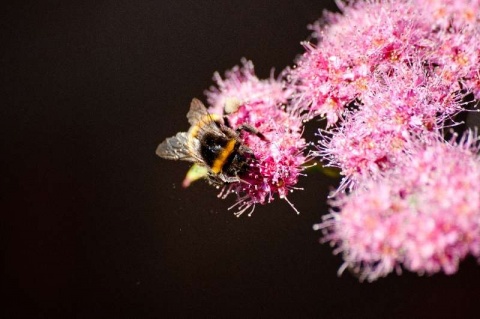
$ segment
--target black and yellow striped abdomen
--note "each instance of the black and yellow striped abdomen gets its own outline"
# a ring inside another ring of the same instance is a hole
[[[232,161],[231,157],[235,155],[235,153],[238,148],[238,141],[233,138],[229,138],[225,136],[220,136],[212,134],[205,134],[201,140],[200,149],[200,153],[202,157],[205,162],[211,169],[213,173],[217,174],[223,171],[226,167]]]

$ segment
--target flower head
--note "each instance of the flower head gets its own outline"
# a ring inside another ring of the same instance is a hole
[[[473,133],[469,133],[458,143],[445,143],[439,140],[428,145],[419,146],[409,154],[404,156],[398,164],[377,180],[367,179],[350,195],[340,194],[331,202],[337,211],[329,215],[322,224],[315,226],[324,229],[325,239],[338,247],[336,252],[342,252],[345,260],[343,268],[348,267],[358,274],[361,279],[374,280],[402,267],[413,272],[430,274],[442,271],[447,274],[454,274],[458,269],[459,262],[469,254],[480,258],[480,158],[477,154],[478,150],[478,140]]]
[[[320,146],[316,155],[333,166],[339,167],[346,178],[348,186],[355,184],[360,180],[368,176],[373,177],[394,166],[398,161],[398,157],[409,150],[410,145],[418,140],[427,140],[432,137],[436,138],[439,130],[443,127],[446,120],[451,118],[451,115],[461,111],[463,94],[459,92],[444,94],[450,91],[450,86],[442,83],[440,76],[426,71],[421,61],[412,61],[410,65],[398,65],[392,73],[388,75],[382,72],[374,75],[378,78],[370,83],[369,90],[363,93],[361,102],[353,102],[353,107],[343,112],[343,121],[330,130],[320,130]]]
[[[356,1],[348,5],[340,4],[343,14],[326,14],[323,19],[312,26],[317,44],[304,43],[306,51],[289,74],[291,84],[296,90],[293,99],[293,106],[308,118],[319,115],[326,117],[330,127],[342,119],[347,106],[354,102],[358,105],[364,105],[371,92],[382,92],[377,89],[394,83],[398,87],[410,88],[417,80],[411,76],[401,77],[411,68],[414,75],[422,77],[420,85],[430,89],[427,102],[436,105],[444,105],[439,111],[448,116],[457,110],[457,106],[445,104],[444,99],[461,90],[474,93],[479,98],[480,87],[479,74],[479,54],[478,47],[480,32],[477,24],[480,17],[480,5],[478,1],[457,0],[447,1],[383,1]]]
[[[253,128],[262,134],[264,138],[260,138],[250,132],[243,132],[241,137],[246,146],[252,151],[254,158],[246,172],[240,175],[241,182],[226,184],[220,196],[225,196],[231,193],[235,193],[239,196],[235,206],[239,207],[237,215],[242,214],[245,210],[254,205],[267,203],[273,200],[275,194],[286,200],[288,193],[294,189],[307,158],[304,152],[306,145],[305,141],[302,137],[303,125],[301,118],[286,110],[283,104],[287,102],[291,92],[285,88],[281,79],[275,79],[261,80],[256,77],[252,62],[244,60],[242,67],[236,67],[227,72],[223,80],[217,72],[214,77],[217,83],[217,87],[212,87],[206,94],[211,107],[210,112],[220,113],[224,110],[228,113],[226,117],[230,125],[234,130],[246,125]]]

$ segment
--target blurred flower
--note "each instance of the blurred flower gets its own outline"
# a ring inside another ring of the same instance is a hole
[[[248,125],[259,131],[266,138],[262,139],[250,132],[243,131],[241,137],[244,142],[253,152],[254,158],[250,163],[247,172],[239,176],[242,182],[226,184],[219,196],[224,197],[231,193],[238,194],[238,202],[233,206],[238,206],[237,216],[256,204],[264,204],[272,201],[276,193],[293,207],[287,198],[288,193],[294,189],[307,158],[304,152],[307,144],[302,137],[303,123],[301,118],[286,110],[284,106],[290,96],[291,91],[285,88],[282,79],[274,79],[272,75],[268,80],[259,80],[255,74],[252,61],[243,60],[243,65],[227,72],[223,80],[217,72],[214,77],[218,87],[212,87],[206,94],[211,107],[210,112],[220,114],[225,110],[227,114],[227,119],[232,128],[236,129],[244,125]]]
[[[328,13],[311,27],[318,44],[304,43],[307,52],[297,60],[297,67],[289,71],[290,88],[296,92],[292,95],[292,111],[302,115],[306,120],[319,115],[327,118],[327,130],[320,130],[320,146],[316,155],[328,165],[339,167],[345,178],[341,187],[354,187],[360,180],[369,176],[373,178],[395,165],[398,161],[397,157],[406,152],[412,143],[435,136],[446,125],[452,125],[454,115],[465,109],[465,95],[473,93],[477,99],[480,93],[479,68],[479,36],[480,2],[463,0],[441,1],[355,1],[348,4],[338,3],[344,14]]]
[[[324,239],[337,247],[337,251],[343,254],[345,262],[340,271],[348,267],[362,279],[372,281],[395,270],[400,271],[401,266],[410,271],[431,274],[442,271],[448,275],[457,272],[459,262],[469,254],[480,258],[480,159],[478,155],[478,140],[475,134],[470,132],[458,143],[446,143],[439,140],[428,145],[418,146],[409,154],[404,156],[394,167],[377,180],[367,179],[349,195],[341,194],[336,196],[332,202],[336,211],[327,216],[321,224],[315,225],[315,229],[323,229],[325,235]]]
[[[339,189],[332,194],[334,211],[315,227],[324,231],[326,240],[337,247],[336,252],[342,252],[345,262],[340,271],[349,268],[362,279],[373,280],[404,268],[411,271],[430,274],[442,271],[449,274],[457,272],[459,262],[469,254],[480,258],[480,166],[476,134],[469,133],[458,143],[443,141],[443,129],[456,123],[454,115],[466,109],[467,101],[480,99],[480,27],[480,0],[382,1],[338,2],[342,14],[328,13],[311,27],[316,44],[304,43],[306,51],[288,75],[289,84],[293,91],[291,109],[306,120],[319,116],[327,118],[327,129],[320,130],[319,146],[315,155],[331,166],[339,167],[345,177]]]
[[[329,130],[320,131],[319,151],[315,154],[331,166],[339,167],[346,178],[345,184],[351,186],[355,184],[361,179],[369,176],[373,178],[398,162],[397,157],[408,151],[408,147],[417,140],[424,140],[432,137],[436,138],[439,130],[450,116],[462,110],[463,93],[457,92],[446,94],[451,89],[442,83],[438,76],[434,74],[428,74],[420,61],[414,61],[409,65],[398,65],[393,73],[388,75],[381,73],[376,74],[377,80],[370,83],[368,91],[364,92],[357,108],[343,111],[344,120],[338,125]]]
[[[438,111],[448,115],[458,108],[443,101],[462,89],[475,93],[477,99],[480,88],[479,73],[479,30],[478,26],[480,1],[455,0],[449,1],[419,1],[355,1],[348,5],[338,2],[343,14],[329,13],[311,27],[314,32],[312,37],[318,42],[317,46],[307,42],[303,43],[307,52],[297,61],[297,67],[291,70],[289,77],[291,84],[297,91],[293,97],[293,106],[308,119],[318,115],[325,116],[330,126],[335,124],[342,118],[346,107],[353,103],[360,109],[372,107],[366,103],[367,95],[377,92],[379,88],[394,84],[399,88],[404,87],[404,95],[414,84],[431,89],[423,104],[428,102],[441,106]],[[415,72],[414,76],[407,76],[404,80],[401,76],[408,73],[408,68]],[[421,83],[415,83],[415,76],[421,77]],[[398,98],[398,94],[391,97]],[[383,106],[373,105],[378,108]]]

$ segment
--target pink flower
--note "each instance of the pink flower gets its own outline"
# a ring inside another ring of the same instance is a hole
[[[284,85],[281,79],[259,80],[255,75],[252,62],[243,60],[243,66],[234,68],[226,73],[225,79],[222,79],[217,72],[214,77],[218,87],[213,87],[206,92],[212,113],[221,113],[224,109],[228,112],[227,118],[232,128],[236,129],[245,124],[250,125],[266,137],[263,139],[249,132],[242,132],[242,140],[252,150],[255,160],[251,163],[247,172],[240,176],[242,182],[226,184],[219,196],[224,197],[230,193],[238,194],[238,200],[234,206],[238,206],[237,216],[256,204],[264,204],[272,201],[275,194],[290,203],[287,198],[288,193],[294,190],[300,174],[303,169],[302,165],[308,160],[304,152],[307,144],[302,137],[303,123],[300,117],[286,110],[283,104],[286,103],[291,93]]]
[[[290,72],[289,78],[296,91],[293,97],[293,107],[303,114],[306,119],[319,115],[326,117],[330,127],[344,117],[345,108],[352,103],[361,108],[372,106],[365,103],[369,95],[381,88],[393,83],[398,87],[412,87],[412,75],[402,81],[401,75],[410,73],[405,69],[411,68],[415,76],[423,77],[421,85],[432,90],[425,102],[444,106],[437,111],[443,112],[442,117],[450,115],[458,110],[453,100],[451,105],[445,102],[447,98],[453,96],[462,89],[475,94],[476,98],[480,96],[479,63],[479,30],[477,22],[480,18],[480,5],[478,1],[419,1],[377,1],[371,2],[357,1],[350,5],[339,4],[344,14],[326,14],[323,19],[312,26],[314,39],[318,42],[316,46],[310,43],[304,43],[306,52],[297,62],[297,67]],[[401,82],[388,81],[389,77]]]
[[[320,130],[320,145],[316,155],[330,165],[339,167],[345,178],[331,203],[335,209],[321,224],[314,226],[325,231],[325,239],[337,247],[336,252],[342,252],[345,260],[340,272],[349,267],[363,279],[374,280],[402,267],[420,274],[442,272],[451,274],[457,271],[459,262],[469,254],[480,258],[480,163],[478,155],[477,139],[470,133],[459,143],[445,143],[441,136],[442,129],[455,123],[453,116],[465,109],[465,96],[472,93],[475,99],[480,99],[479,61],[480,28],[480,2],[463,0],[439,1],[392,1],[356,2],[346,5],[340,4],[343,14],[326,14],[323,20],[311,26],[318,44],[305,43],[306,51],[289,75],[290,83],[295,90],[291,108],[307,119],[319,115],[327,118],[327,130]],[[345,189],[352,191],[345,196]]]
[[[377,78],[369,84],[369,88],[363,94],[357,109],[343,111],[343,121],[330,130],[320,131],[321,140],[319,150],[316,155],[329,164],[340,168],[346,177],[345,184],[352,186],[365,177],[369,176],[373,178],[377,175],[397,164],[399,156],[408,151],[409,145],[420,139],[424,140],[437,135],[437,131],[443,127],[445,122],[451,115],[461,111],[463,94],[459,92],[444,94],[451,91],[451,86],[443,83],[441,78],[435,74],[427,73],[421,61],[411,61],[410,65],[397,65],[392,73],[388,75],[382,72],[375,75]]]
[[[401,267],[419,274],[431,274],[442,271],[447,274],[454,274],[458,269],[459,262],[469,254],[480,258],[480,159],[478,155],[478,140],[473,133],[469,133],[458,143],[445,143],[439,140],[426,145],[418,146],[409,154],[402,157],[399,163],[377,180],[367,179],[350,195],[340,194],[331,202],[338,212],[332,212],[323,222],[315,227],[324,231],[326,241],[330,241],[344,257],[345,262],[340,271],[348,267],[359,275],[361,279],[374,280],[395,270],[400,271]]]
[[[340,4],[343,14],[327,13],[322,20],[312,26],[313,36],[319,44],[305,43],[306,52],[297,62],[297,67],[289,71],[290,86],[295,92],[292,96],[291,109],[307,120],[318,115],[327,117],[327,130],[320,131],[320,146],[316,155],[328,165],[339,167],[345,178],[341,187],[352,187],[368,175],[372,178],[395,165],[402,154],[409,151],[408,147],[418,139],[428,139],[445,126],[445,122],[464,109],[464,97],[470,93],[480,97],[479,58],[480,31],[477,22],[480,18],[480,1],[435,1],[377,1],[371,2],[357,1],[347,5]]]

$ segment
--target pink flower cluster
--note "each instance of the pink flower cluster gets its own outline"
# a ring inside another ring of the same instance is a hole
[[[374,280],[395,270],[399,271],[401,266],[411,271],[430,274],[440,271],[450,274],[457,272],[459,261],[469,254],[480,258],[480,158],[477,154],[478,150],[478,141],[473,134],[468,134],[464,140],[457,144],[448,144],[438,140],[428,145],[418,145],[412,153],[404,156],[401,162],[382,177],[377,180],[368,179],[348,196],[342,194],[332,201],[333,206],[341,212],[333,212],[316,228],[323,228],[325,239],[338,247],[336,251],[343,253],[345,262],[342,270],[348,267],[362,279]]]
[[[320,131],[318,149],[312,155],[329,166],[337,166],[345,177],[339,189],[332,196],[333,211],[315,228],[324,230],[324,240],[337,247],[336,251],[343,254],[345,262],[340,271],[349,268],[363,279],[372,280],[403,268],[417,273],[456,272],[460,261],[470,254],[480,259],[480,161],[477,134],[469,133],[459,142],[444,142],[443,129],[456,124],[455,116],[466,109],[467,102],[480,99],[480,0],[373,0],[338,3],[342,13],[326,13],[320,21],[312,25],[314,43],[304,42],[306,51],[297,61],[296,66],[282,73],[283,77],[260,80],[255,76],[253,64],[247,61],[227,72],[224,79],[216,72],[214,79],[217,85],[206,92],[212,113],[227,113],[227,119],[234,129],[249,124],[263,134],[263,139],[249,132],[243,132],[241,137],[255,156],[241,182],[226,184],[219,196],[223,197],[231,193],[237,193],[238,216],[252,206],[270,202],[275,194],[284,199],[294,189],[305,163],[311,158],[305,152],[307,144],[302,137],[303,123],[316,117],[325,117],[328,126]]]
[[[357,100],[361,100],[385,78],[396,74],[398,68],[411,66],[412,70],[420,68],[425,73],[426,79],[432,82],[440,82],[437,90],[431,94],[441,99],[459,90],[460,80],[467,87],[478,90],[479,73],[477,63],[479,59],[478,44],[479,33],[477,23],[480,5],[478,1],[459,0],[455,1],[374,1],[370,2],[358,1],[349,6],[340,4],[343,14],[328,13],[323,19],[312,26],[313,36],[319,43],[317,47],[310,43],[303,43],[307,51],[297,62],[297,67],[292,70],[290,77],[299,90],[295,98],[296,107],[311,115],[325,115],[330,125],[335,124],[342,116],[345,106]],[[444,112],[450,112],[447,104]]]
[[[459,144],[443,141],[443,128],[455,124],[455,115],[464,110],[468,98],[480,99],[480,27],[480,1],[455,0],[447,1],[379,1],[368,2],[359,1],[341,7],[343,14],[328,14],[312,27],[319,45],[305,44],[307,52],[299,59],[297,67],[290,72],[290,79],[297,87],[292,106],[307,118],[318,115],[326,117],[328,128],[320,132],[321,138],[317,155],[329,165],[339,167],[345,177],[339,190],[332,195],[334,210],[322,223],[314,227],[325,231],[325,240],[338,248],[336,252],[342,252],[346,262],[339,272],[348,267],[363,279],[374,280],[402,267],[411,271],[430,274],[441,271],[451,274],[457,271],[459,262],[469,254],[480,258],[480,170],[476,135],[470,132]]]
[[[411,144],[413,135],[429,135],[437,128],[441,126],[448,114],[461,109],[461,97],[454,93],[449,99],[441,99],[436,102],[432,96],[439,88],[432,81],[433,75],[426,75],[418,60],[414,65],[409,66],[399,65],[392,74],[377,74],[377,81],[372,81],[369,90],[362,95],[361,105],[355,110],[344,110],[343,115],[344,120],[336,125],[332,129],[321,131],[322,138],[318,155],[330,165],[340,167],[343,175],[347,176],[347,182],[353,184],[366,176],[374,176],[394,166],[407,146]],[[447,108],[450,112],[444,112]]]
[[[299,60],[288,76],[297,90],[293,96],[292,107],[308,119],[314,116],[325,116],[332,130],[320,132],[323,138],[319,155],[331,165],[340,167],[350,183],[354,184],[363,175],[374,175],[395,165],[397,155],[402,153],[412,134],[428,133],[441,129],[445,121],[463,109],[462,100],[466,92],[475,94],[475,98],[479,98],[479,51],[480,35],[478,25],[480,1],[391,1],[355,2],[351,5],[342,6],[343,14],[327,14],[322,21],[311,26],[318,44],[305,43],[306,52]]]
[[[262,204],[271,202],[276,194],[288,202],[287,194],[294,189],[307,157],[304,153],[306,142],[302,137],[303,127],[302,118],[286,111],[284,106],[292,92],[286,89],[281,79],[274,79],[272,74],[271,79],[261,80],[256,77],[252,62],[244,60],[242,67],[236,67],[227,72],[223,80],[217,72],[214,77],[217,83],[217,87],[213,87],[206,92],[212,113],[221,113],[226,107],[228,121],[234,129],[246,124],[253,127],[263,134],[264,140],[251,133],[244,132],[241,139],[253,152],[255,159],[246,173],[240,177],[242,182],[226,184],[220,196],[236,193],[239,197],[235,206],[239,206],[237,216],[241,215],[244,211],[258,203]]]

